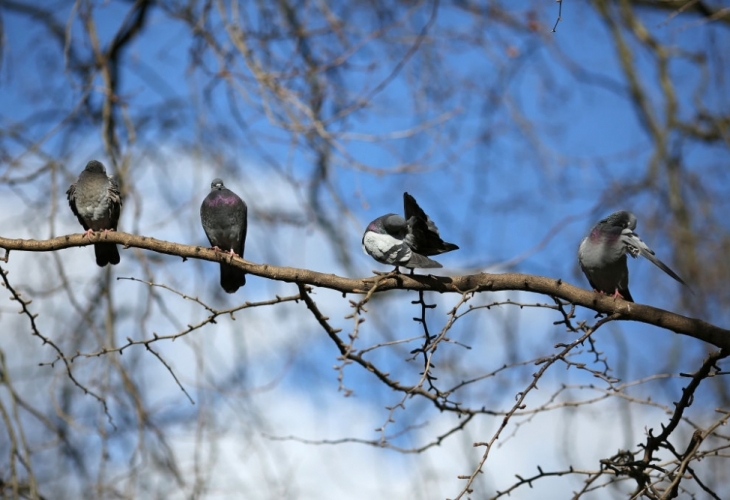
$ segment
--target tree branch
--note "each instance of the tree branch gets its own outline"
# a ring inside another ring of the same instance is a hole
[[[512,291],[526,291],[559,298],[603,314],[614,315],[620,320],[635,321],[655,326],[704,341],[719,348],[730,349],[730,331],[697,319],[688,317],[650,306],[627,302],[606,296],[565,283],[562,279],[514,273],[496,274],[481,273],[461,276],[409,275],[401,274],[360,278],[349,278],[303,269],[273,266],[266,264],[255,264],[206,247],[185,245],[121,232],[105,232],[86,237],[82,234],[66,235],[47,240],[17,239],[0,238],[0,247],[6,250],[7,259],[11,250],[42,252],[85,246],[101,241],[106,241],[165,254],[178,256],[185,260],[192,258],[217,262],[225,262],[242,269],[247,273],[272,280],[302,284],[331,289],[346,293],[366,294],[377,284],[377,293],[397,289],[448,293]]]

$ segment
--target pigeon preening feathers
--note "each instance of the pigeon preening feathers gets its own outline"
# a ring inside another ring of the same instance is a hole
[[[237,256],[243,257],[247,230],[247,205],[240,197],[225,187],[221,179],[215,178],[211,184],[211,191],[203,201],[200,210],[202,226],[211,245],[214,249],[230,253]],[[233,293],[246,283],[245,274],[242,269],[220,262],[220,286],[228,293]]]
[[[581,241],[578,252],[579,263],[590,284],[595,291],[634,302],[629,290],[629,273],[627,265],[627,253],[635,258],[640,254],[683,285],[688,286],[678,275],[656,257],[654,251],[649,248],[634,231],[637,224],[637,218],[629,211],[618,211],[599,221],[592,229],[589,235]]]
[[[396,271],[400,265],[407,268],[442,268],[441,264],[427,257],[459,249],[457,245],[445,242],[441,238],[435,224],[420,207],[412,196],[406,192],[404,196],[404,206],[405,218],[395,214],[387,214],[376,219],[369,224],[363,236],[362,242],[363,250],[378,262],[396,266]]]
[[[122,200],[118,185],[114,178],[107,175],[104,165],[98,161],[93,160],[88,162],[85,168],[80,175],[76,183],[72,184],[67,191],[67,197],[71,209],[85,230],[87,236],[96,231],[113,231],[117,229],[118,222],[122,205]],[[95,243],[94,247],[97,264],[102,267],[108,264],[117,265],[121,260],[115,243]]]

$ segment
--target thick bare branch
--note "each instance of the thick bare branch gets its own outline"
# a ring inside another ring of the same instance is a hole
[[[186,245],[120,232],[108,232],[94,235],[88,238],[81,234],[66,235],[47,240],[11,239],[0,237],[0,249],[43,252],[83,246],[102,240],[170,255],[219,262],[226,262],[243,269],[250,274],[273,280],[316,286],[348,293],[366,294],[377,283],[379,292],[397,289],[448,293],[512,291],[527,291],[560,298],[603,314],[617,315],[617,319],[638,321],[698,339],[720,348],[730,349],[730,330],[713,325],[699,319],[691,318],[650,306],[616,300],[566,283],[561,279],[515,273],[495,274],[484,273],[460,276],[406,275],[377,276],[362,278],[349,278],[303,269],[256,264],[204,247]]]

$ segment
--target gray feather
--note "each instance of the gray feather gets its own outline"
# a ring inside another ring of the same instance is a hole
[[[80,175],[76,183],[72,184],[67,191],[67,198],[72,211],[87,232],[93,231],[116,230],[118,225],[122,204],[123,204],[118,184],[114,178],[107,175],[104,165],[96,160],[88,161],[84,170]],[[116,265],[121,261],[116,245],[112,243],[95,243],[94,247],[97,264],[102,267],[108,264]]]
[[[404,193],[404,206],[405,218],[395,214],[387,214],[376,219],[369,224],[363,236],[362,245],[364,252],[380,263],[409,268],[442,268],[441,264],[427,257],[457,249],[456,245],[444,242],[440,237],[436,226],[408,193]]]
[[[200,208],[201,223],[211,246],[216,247],[225,252],[231,252],[243,258],[247,228],[247,205],[240,197],[225,187],[222,180],[215,178],[211,184],[211,191],[203,201]],[[246,283],[244,270],[221,262],[220,267],[220,285],[228,293],[233,293]]]
[[[629,274],[626,255],[634,257],[642,255],[674,279],[686,286],[685,282],[673,271],[656,257],[654,251],[649,248],[634,231],[637,225],[637,218],[629,211],[620,211],[612,214],[598,222],[592,229],[589,235],[582,240],[579,248],[578,255],[580,266],[594,290],[608,294],[618,293],[629,301],[633,301],[628,287],[629,283]]]

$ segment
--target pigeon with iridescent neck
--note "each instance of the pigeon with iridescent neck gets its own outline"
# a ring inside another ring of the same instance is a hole
[[[637,218],[629,211],[618,211],[599,221],[592,229],[589,235],[581,241],[578,252],[579,263],[590,284],[596,292],[633,302],[629,287],[629,274],[626,254],[630,255],[634,258],[641,255],[650,261],[674,279],[684,285],[688,286],[679,276],[655,256],[655,252],[647,246],[634,231],[637,224]]]
[[[378,262],[396,266],[395,272],[401,266],[412,269],[417,268],[442,268],[441,264],[427,257],[459,249],[457,245],[443,241],[436,226],[420,207],[411,195],[404,193],[404,206],[405,218],[396,214],[387,214],[377,218],[369,224],[363,236],[362,243],[363,250]]]
[[[104,165],[98,161],[93,160],[88,162],[85,168],[80,175],[76,183],[72,184],[67,191],[67,198],[72,211],[86,231],[84,235],[89,236],[94,232],[116,231],[122,205],[122,200],[118,184],[114,178],[107,175]],[[121,261],[116,244],[112,243],[95,243],[94,247],[97,266],[103,267],[109,264],[116,265]]]
[[[211,191],[204,200],[200,208],[200,215],[203,228],[210,243],[215,250],[227,252],[234,256],[243,257],[247,230],[247,205],[240,197],[225,187],[221,179],[217,178],[211,182]],[[220,262],[220,286],[228,293],[233,293],[246,284],[245,274],[242,269]]]

